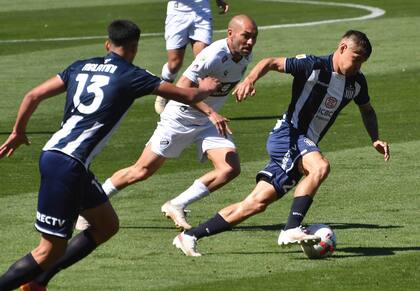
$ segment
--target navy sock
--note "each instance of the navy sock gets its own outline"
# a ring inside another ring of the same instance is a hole
[[[188,235],[194,236],[198,239],[199,239],[206,236],[216,235],[215,234],[229,230],[232,228],[230,224],[218,213],[215,216],[204,223],[190,230],[184,232]]]
[[[308,196],[303,196],[295,197],[292,203],[291,209],[289,214],[287,223],[283,230],[285,230],[293,228],[300,226],[305,216],[311,205],[313,200],[312,197],[307,195]]]
[[[28,282],[33,280],[36,276],[43,272],[43,270],[33,257],[31,252],[14,263],[0,278],[0,290],[2,291],[11,290],[15,289],[24,284]]]
[[[53,276],[62,270],[72,265],[90,254],[97,246],[96,242],[94,240],[89,231],[86,230],[80,233],[71,240],[70,241],[67,247],[64,255],[51,267],[40,275],[36,277],[35,281],[39,283],[44,286],[46,286]]]

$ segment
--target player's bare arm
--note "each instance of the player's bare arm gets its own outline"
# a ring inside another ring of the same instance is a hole
[[[368,104],[360,105],[359,108],[363,121],[365,127],[372,141],[373,147],[380,153],[384,155],[384,161],[388,161],[390,157],[390,152],[388,143],[379,139],[379,135],[377,117],[374,109],[370,103],[366,103]]]
[[[18,147],[23,144],[29,145],[30,142],[26,135],[26,126],[31,116],[41,101],[45,99],[59,94],[65,91],[65,85],[59,76],[55,76],[29,91],[22,100],[13,130],[4,144],[0,146],[0,158],[7,156],[7,157],[11,156]]]
[[[270,71],[285,72],[285,60],[284,56],[279,58],[267,58],[260,61],[252,70],[242,83],[238,84],[238,85],[232,93],[236,98],[237,102],[240,102],[244,100],[249,96],[254,96],[256,91],[254,86],[257,81],[258,80]]]
[[[212,107],[202,101],[191,105],[196,109],[206,115],[209,119],[215,126],[221,136],[226,136],[227,133],[232,134],[232,133],[228,125],[229,120],[216,112]],[[177,87],[187,88],[191,88],[199,86],[199,85],[191,80],[185,76],[181,76],[177,83]],[[202,81],[200,81],[200,86]]]
[[[221,0],[216,0],[216,4],[219,9],[219,14],[226,14],[228,12],[229,8],[229,6],[225,1]]]
[[[210,106],[204,102],[202,101],[192,105],[195,108],[206,115],[216,128],[219,134],[226,137],[228,133],[232,135],[232,132],[228,125],[229,119],[221,115],[217,112]]]
[[[201,81],[198,88],[184,88],[178,87],[170,83],[165,81],[160,84],[152,93],[163,97],[169,99],[177,101],[183,103],[188,104],[192,104],[200,101],[206,98],[207,96],[216,91],[220,84],[220,82],[215,78],[211,77],[207,77]]]

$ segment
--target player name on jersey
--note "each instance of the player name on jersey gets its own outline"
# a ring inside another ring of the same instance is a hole
[[[83,66],[82,71],[99,72],[114,73],[118,67],[118,66],[111,64],[102,64],[88,63]]]

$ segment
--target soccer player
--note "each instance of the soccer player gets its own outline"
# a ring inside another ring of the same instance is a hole
[[[255,83],[269,71],[275,71],[291,74],[294,78],[292,88],[292,98],[286,113],[278,121],[268,137],[267,146],[270,161],[256,176],[257,184],[253,191],[242,201],[223,208],[212,218],[197,227],[182,233],[175,237],[173,244],[188,256],[200,256],[196,249],[197,240],[228,230],[250,217],[265,210],[267,206],[283,196],[291,189],[296,186],[288,220],[278,239],[278,244],[283,246],[302,243],[313,244],[319,241],[319,237],[305,233],[301,226],[303,220],[319,187],[329,174],[330,166],[325,156],[321,154],[318,144],[335,120],[340,111],[352,100],[358,105],[365,126],[375,149],[384,156],[386,162],[390,157],[389,146],[386,142],[379,139],[377,119],[374,109],[371,104],[365,77],[360,70],[362,65],[369,57],[372,50],[370,42],[366,35],[359,31],[349,30],[343,36],[333,54],[319,57],[310,55],[302,55],[292,58],[268,58],[260,61],[234,92],[238,101],[242,101],[248,96],[255,94]]]
[[[170,82],[174,82],[178,73],[182,66],[186,47],[191,42],[192,50],[195,57],[203,49],[207,46],[212,43],[212,15],[209,0],[185,0],[177,1],[169,0],[167,6],[167,14],[165,24],[165,35],[167,55],[167,61],[163,66],[161,75],[163,80]],[[159,115],[166,105],[167,99],[157,96],[155,102],[155,110]],[[216,0],[216,4],[219,9],[219,14],[224,14],[228,12],[229,7],[225,1],[221,0]]]
[[[112,134],[135,99],[148,94],[157,93],[168,98],[189,103],[199,101],[217,89],[219,83],[212,77],[201,82],[199,88],[178,88],[132,64],[137,52],[140,30],[135,23],[125,20],[115,20],[108,27],[108,39],[104,45],[108,52],[107,56],[76,61],[56,76],[49,79],[28,92],[21,103],[15,124],[12,132],[4,144],[0,146],[0,157],[11,156],[21,144],[30,144],[26,135],[26,127],[30,117],[40,103],[47,98],[66,92],[66,100],[63,121],[61,127],[44,146],[39,163],[41,178],[35,227],[41,234],[39,245],[25,256],[15,262],[0,278],[0,290],[12,290],[24,284],[24,290],[46,290],[45,286],[54,274],[80,260],[92,252],[96,247],[110,238],[118,231],[119,225],[118,217],[99,184],[90,170],[89,166],[94,157],[103,147]],[[68,242],[72,235],[74,223],[80,211],[91,223],[92,227],[80,233]]]
[[[251,59],[251,53],[256,41],[258,31],[255,23],[248,15],[237,15],[230,20],[227,32],[227,38],[216,41],[201,52],[187,69],[177,83],[177,86],[186,87],[196,87],[199,79],[205,76],[212,76],[221,81],[220,89],[201,102],[191,106],[170,100],[161,115],[161,120],[138,160],[134,165],[115,172],[102,186],[107,195],[112,195],[118,191],[135,182],[145,180],[156,172],[168,158],[178,157],[185,148],[192,143],[196,143],[200,161],[207,157],[213,164],[214,169],[195,180],[193,184],[177,197],[165,203],[161,210],[167,217],[173,220],[177,228],[190,229],[191,227],[186,221],[184,211],[185,207],[191,203],[206,196],[235,178],[240,172],[240,166],[238,154],[225,118],[217,113],[226,101],[231,90],[241,79]],[[83,219],[79,218],[77,229],[83,229]]]

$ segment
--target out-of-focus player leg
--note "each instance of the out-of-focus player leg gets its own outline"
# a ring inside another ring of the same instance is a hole
[[[46,269],[46,271],[39,275],[35,280],[39,284],[46,286],[53,276],[63,269],[69,267],[90,254],[98,246],[106,241],[118,232],[119,226],[119,222],[118,217],[109,201],[108,201],[94,208],[85,210],[82,215],[89,221],[91,226],[86,230],[80,233],[71,239],[63,256],[52,266]]]
[[[172,49],[167,51],[168,62],[163,65],[162,70],[161,76],[163,80],[172,83],[174,82],[176,78],[178,73],[182,66],[185,53],[185,47],[178,49]],[[157,96],[155,102],[155,109],[156,113],[160,114],[164,109],[168,101],[168,100],[160,96]]]
[[[30,253],[18,260],[0,277],[0,290],[12,290],[32,280],[56,262],[58,258],[62,256],[66,248],[67,240],[65,239],[50,235],[42,234],[42,236],[39,245]]]

